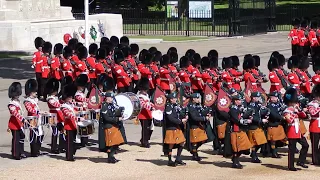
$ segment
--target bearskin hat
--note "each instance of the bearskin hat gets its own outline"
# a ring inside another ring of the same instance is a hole
[[[315,97],[320,97],[320,84],[317,84],[313,87],[312,92],[312,96]]]
[[[201,58],[200,54],[196,53],[193,55],[193,59],[192,64],[193,66],[200,65],[201,65]]]
[[[121,49],[121,50],[123,53],[125,58],[129,56],[130,54],[130,46],[124,45],[123,46]]]
[[[139,45],[134,43],[135,44],[130,44],[130,49],[131,47],[130,54],[131,55],[137,55],[139,52]]]
[[[167,52],[168,55],[173,52],[177,53],[177,51],[176,47],[170,47]]]
[[[125,58],[123,52],[120,50],[119,49],[115,49],[114,54],[114,59],[115,63],[119,64],[120,63],[123,61],[124,61]]]
[[[156,47],[150,47],[148,51],[152,54],[156,53],[158,51]]]
[[[144,49],[140,51],[139,55],[139,59],[142,64],[145,64],[145,56],[148,52],[148,50]]]
[[[52,51],[52,44],[50,42],[46,42],[43,44],[42,51],[44,53],[51,53]]]
[[[34,42],[36,50],[37,49],[40,47],[44,47],[43,46],[45,42],[41,37],[36,37],[38,38],[35,38]]]
[[[222,61],[222,68],[224,69],[233,67],[232,66],[232,61],[230,57],[224,57]]]
[[[248,58],[245,58],[244,63],[246,65],[242,65],[247,69],[251,69],[255,67],[255,58],[254,60],[251,55],[251,58],[249,55]]]
[[[208,56],[209,58],[214,57],[218,58],[218,52],[217,51],[213,49],[214,50],[211,50],[208,52]]]
[[[66,60],[67,59],[72,56],[72,50],[69,46],[65,46],[67,47],[64,47],[63,52],[63,56]]]
[[[149,52],[147,52],[144,56],[144,64],[151,64],[153,59],[153,55]]]
[[[170,64],[172,64],[178,62],[178,56],[177,52],[172,51],[172,52],[168,54],[170,58]]]
[[[290,103],[294,103],[298,102],[298,93],[296,89],[294,88],[289,88],[284,95],[283,100],[283,101],[287,106]]]
[[[73,84],[69,84],[65,86],[64,86],[62,90],[62,99],[64,100],[70,97],[74,97],[74,95],[75,95],[77,91],[77,87]]]
[[[244,59],[251,58],[253,57],[252,54],[246,54],[244,57]]]
[[[272,53],[270,57],[271,58],[272,57],[276,57],[277,59],[278,55],[279,55],[281,54],[277,51],[275,51],[273,52]]]
[[[312,21],[311,23],[311,27],[310,25],[311,29],[317,29],[318,25],[318,22],[316,21]]]
[[[146,77],[142,77],[139,81],[137,87],[138,90],[149,90],[149,79]]]
[[[255,56],[251,56],[254,58],[255,62],[255,67],[259,67],[260,65],[260,56],[256,55],[253,55]]]
[[[102,60],[106,58],[106,50],[101,48],[99,48],[96,53],[96,59],[98,60]]]
[[[201,68],[203,69],[210,68],[210,63],[211,63],[209,58],[205,56],[206,57],[202,57],[201,62]]]
[[[163,54],[159,51],[156,51],[154,54],[153,60],[151,61],[156,62],[160,62],[162,55]]]
[[[218,58],[214,56],[212,56],[212,57],[208,59],[211,61],[210,66],[210,68],[218,68]]]
[[[54,55],[63,54],[63,45],[61,43],[57,43],[56,45],[55,43],[54,50],[53,51]]]
[[[180,63],[178,64],[180,64],[180,68],[187,68],[189,65],[189,60],[186,56],[182,56],[180,59]]]
[[[190,49],[186,51],[185,56],[189,58],[190,60],[196,52],[194,51],[196,50]]]
[[[120,39],[120,44],[122,44],[128,46],[129,46],[130,42],[129,44],[129,38],[126,36],[122,36]]]
[[[316,72],[319,70],[320,70],[320,57],[318,56],[313,57],[313,61],[312,59],[313,65],[313,71]]]
[[[84,87],[86,87],[88,82],[88,76],[85,74],[80,74],[76,79],[75,81],[77,86]]]
[[[61,87],[63,87],[69,84],[73,84],[73,78],[72,77],[68,75],[69,76],[66,76],[62,79],[61,83]]]
[[[78,39],[74,38],[70,39],[68,43],[68,47],[70,47],[70,49],[75,51],[76,49],[76,47],[78,43]]]
[[[50,78],[47,82],[45,86],[45,92],[49,93],[47,94],[52,94],[54,92],[58,92],[59,88],[59,82],[58,80],[54,78]]]
[[[88,52],[86,47],[84,46],[83,46],[79,48],[78,49],[77,55],[80,60],[82,59],[86,59],[88,56]]]
[[[291,56],[288,61],[288,65],[287,63],[288,69],[297,68],[298,68],[299,64],[299,57],[297,56]]]
[[[115,88],[115,82],[113,78],[109,76],[106,76],[104,81],[103,83],[103,87],[104,91],[113,91]]]
[[[292,21],[292,26],[296,26],[299,27],[300,25],[300,19],[296,18],[295,17]]]
[[[21,96],[22,92],[22,87],[20,82],[14,82],[9,86],[8,93],[9,98],[12,98],[16,97]]]
[[[29,79],[25,84],[25,93],[27,96],[31,94],[29,93],[36,92],[38,91],[38,84],[36,80],[34,79]]]
[[[103,73],[99,75],[97,79],[97,85],[103,85],[104,83],[104,82],[108,76],[106,73]]]
[[[95,43],[93,43],[89,45],[89,54],[92,55],[96,55],[98,49],[98,45]]]
[[[106,42],[110,41],[108,37],[101,37],[100,43],[101,42]]]
[[[160,61],[160,65],[161,67],[165,65],[169,65],[170,63],[170,59],[169,55],[166,55],[166,54],[162,56]]]
[[[271,71],[275,68],[279,68],[279,66],[278,59],[274,57],[271,57],[268,62],[268,67],[269,71]]]
[[[232,67],[237,67],[241,64],[240,63],[238,56],[231,56],[232,63]]]
[[[277,57],[279,65],[280,66],[284,66],[286,62],[284,55],[280,54],[277,56]]]
[[[76,44],[76,49],[75,50],[77,54],[79,50],[79,48],[80,48],[84,46],[83,43],[79,42]]]
[[[305,18],[304,20],[302,20],[300,25],[302,28],[306,28],[308,26],[308,22]]]
[[[300,59],[299,68],[300,69],[308,69],[309,67],[309,63],[310,65],[309,59],[307,57],[303,57]]]
[[[114,47],[118,46],[119,42],[119,38],[116,36],[111,36],[110,41],[111,42],[112,42],[113,47]]]

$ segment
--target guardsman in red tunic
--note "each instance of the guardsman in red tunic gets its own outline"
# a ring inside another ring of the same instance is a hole
[[[196,50],[190,49],[186,51],[185,55],[188,59],[189,61],[187,69],[190,74],[192,73],[194,67],[192,65],[193,60],[193,56],[197,53],[194,51]]]
[[[278,71],[277,71],[283,78],[288,79],[287,76],[289,73],[288,71],[284,69],[284,68],[286,61],[286,60],[283,54],[279,54],[274,58],[278,59],[279,67]]]
[[[320,59],[319,57],[315,57],[313,60],[313,70],[315,73],[315,74],[312,78],[312,83],[315,85],[320,84]]]
[[[279,67],[278,60],[276,58],[272,57],[269,60],[268,64],[268,68],[270,72],[269,73],[269,79],[271,84],[269,92],[270,93],[277,91],[275,92],[282,92],[284,91],[282,86],[281,81],[276,71],[277,71]]]
[[[19,82],[15,82],[10,85],[10,86],[8,90],[8,94],[11,99],[8,105],[8,107],[10,114],[11,115],[9,120],[8,127],[12,134],[12,143],[11,147],[12,157],[14,159],[19,160],[26,157],[24,154],[24,143],[25,135],[23,129],[23,124],[25,120],[23,116],[22,115],[22,108],[19,100],[19,96],[21,96],[22,92],[22,88],[20,83]]]
[[[131,79],[127,73],[124,69],[123,65],[122,67],[122,63],[124,60],[124,56],[122,51],[117,49],[114,53],[114,58],[115,64],[113,68],[113,70],[115,77],[117,85],[117,89],[118,93],[122,93],[127,92],[131,82]]]
[[[283,99],[284,103],[288,106],[284,112],[283,111],[283,115],[288,125],[287,131],[287,135],[289,143],[288,162],[288,167],[290,171],[297,171],[297,170],[294,166],[294,157],[296,150],[296,144],[298,143],[303,147],[300,151],[299,159],[297,163],[297,165],[303,167],[303,168],[307,168],[309,167],[305,164],[308,150],[309,146],[307,141],[306,139],[302,134],[300,127],[299,118],[305,118],[306,116],[305,112],[301,111],[299,107],[298,106],[298,93],[296,89],[295,88],[291,88],[286,91],[286,92]]]
[[[302,20],[300,25],[300,29],[298,31],[298,35],[300,48],[300,52],[299,54],[304,56],[308,56],[308,55],[310,48],[310,44],[307,33],[308,32],[307,28],[308,24],[307,20]]]
[[[291,56],[288,61],[288,69],[292,70],[291,71],[288,75],[288,80],[298,91],[300,94],[300,84],[301,82],[299,77],[296,72],[299,66],[299,60],[298,56]]]
[[[150,98],[148,94],[149,86],[149,79],[145,77],[144,77],[140,79],[140,80],[137,87],[138,91],[137,96],[139,97],[140,103],[142,108],[140,113],[139,113],[138,117],[140,121],[142,129],[141,132],[141,136],[140,143],[141,141],[141,146],[146,148],[150,148],[150,144],[149,141],[151,137],[153,131],[152,126],[152,116],[151,112],[152,112],[154,106],[152,102],[151,103]]]
[[[160,69],[160,61],[162,57],[162,53],[160,51],[156,51],[153,58],[152,63],[151,62],[150,69],[151,67],[153,71],[157,73],[157,74],[158,75],[153,78],[154,82],[154,84],[159,86],[160,84],[159,67]]]
[[[221,83],[221,78],[220,73],[218,69],[219,68],[218,65],[218,60],[216,57],[212,57],[208,59],[211,61],[210,65],[210,69],[211,73],[213,76],[213,90],[214,90],[218,91],[220,87]]]
[[[179,77],[181,81],[182,84],[186,85],[185,88],[188,92],[185,93],[192,93],[191,86],[190,74],[189,73],[187,69],[189,65],[189,59],[185,56],[184,56],[180,58],[180,64],[179,62],[180,66]]]
[[[288,39],[291,39],[292,55],[298,55],[299,53],[299,49],[300,45],[299,47],[300,42],[299,39],[298,34],[300,23],[300,19],[295,18],[295,20],[294,18],[292,22],[293,30],[292,28],[288,36]]]
[[[59,88],[59,82],[56,78],[53,78],[49,79],[46,85],[46,92],[48,93],[47,102],[50,114],[51,113],[56,114],[57,122],[56,121],[57,125],[51,126],[52,131],[51,148],[51,153],[58,154],[61,152],[64,152],[64,147],[65,143],[63,137],[63,129],[64,117],[62,112],[60,108],[61,106],[59,99],[57,96]],[[58,146],[57,142],[59,136],[59,146]]]
[[[94,43],[91,43],[89,47],[89,56],[86,60],[87,63],[86,64],[89,70],[89,72],[88,76],[90,80],[90,84],[88,86],[88,93],[87,97],[89,97],[89,95],[94,84],[96,84],[97,77],[96,72],[96,54],[98,49],[98,45]]]
[[[54,46],[53,54],[54,52],[55,57],[52,58],[51,65],[52,78],[54,78],[58,80],[59,81],[61,81],[63,77],[63,73],[61,68],[62,64],[60,64],[64,61],[62,57],[61,56],[63,53],[63,45],[59,43]]]
[[[265,74],[261,71],[260,70],[259,68],[260,64],[260,56],[256,55],[253,55],[255,56],[251,56],[255,59],[255,67],[252,69],[252,73],[257,80],[258,78],[258,81],[257,86],[261,88],[262,89],[263,89],[261,84],[264,83],[268,82],[268,79]]]
[[[306,57],[302,57],[301,61],[300,62],[299,69],[297,69],[297,73],[300,78],[301,75],[301,80],[300,89],[301,93],[304,97],[309,98],[311,94],[311,84],[308,71],[309,65],[309,59]]]
[[[247,85],[247,83],[251,83],[252,89],[253,92],[257,92],[257,84],[258,80],[256,79],[255,78],[252,74],[252,69],[253,69],[255,65],[254,66],[255,61],[252,57],[248,57],[244,59],[243,69],[246,71],[244,74],[245,88]]]
[[[139,45],[134,43],[132,44],[130,44],[130,55],[133,60],[134,60],[136,65],[138,64],[139,60],[137,56],[137,55],[139,52]]]
[[[317,31],[318,25],[316,21],[312,21],[314,22],[311,22],[311,25],[308,36],[308,39],[310,43],[311,49],[311,56],[313,57],[317,55],[317,50],[319,46],[319,43],[317,37]]]
[[[43,46],[42,51],[43,53],[41,58],[43,62],[42,63],[42,81],[41,88],[42,88],[40,92],[40,100],[45,100],[46,96],[46,95],[44,91],[46,82],[47,82],[50,77],[50,67],[52,59],[51,60],[52,44],[49,42],[45,42]]]
[[[65,119],[64,124],[64,128],[66,131],[66,160],[69,161],[75,161],[74,156],[76,152],[76,147],[75,143],[77,132],[77,121],[76,112],[74,109],[72,101],[74,96],[77,89],[74,84],[71,84],[67,85],[63,88],[62,99],[64,102],[61,106],[61,110]]]
[[[86,60],[88,56],[88,52],[86,47],[82,46],[78,48],[78,50],[77,55],[79,60],[77,62],[75,66],[76,67],[75,72],[76,70],[76,76],[77,78],[80,74],[84,74],[88,76],[89,70],[86,64]]]
[[[165,92],[168,94],[170,94],[171,89],[170,88],[170,80],[174,80],[173,79],[170,74],[171,73],[169,67],[170,60],[168,55],[163,55],[160,61],[160,88]]]
[[[314,99],[308,104],[308,111],[311,116],[311,119],[309,127],[311,141],[312,149],[312,161],[313,165],[320,165],[320,150],[319,146],[320,134],[320,85],[315,85],[312,91],[312,95]]]
[[[232,76],[231,75],[229,71],[229,70],[232,66],[232,62],[231,58],[227,57],[225,57],[224,59],[223,57],[222,63],[222,67],[224,70],[221,75],[222,79],[225,83],[229,89],[232,88],[232,85],[234,81],[238,80],[238,79]]]
[[[30,79],[26,82],[25,87],[25,92],[26,98],[24,101],[24,105],[27,111],[27,116],[32,116],[36,118],[40,121],[39,117],[40,109],[38,105],[37,92],[37,84],[36,80],[32,79]],[[36,124],[31,123],[29,129],[30,127],[30,141],[31,155],[32,157],[36,157],[40,155],[40,151],[41,145],[43,138],[43,133],[42,126],[38,126],[38,123]]]
[[[64,76],[65,77],[69,76],[72,77],[73,81],[75,79],[73,71],[73,67],[70,60],[72,56],[72,51],[67,45],[63,50],[63,58],[64,58],[62,63],[61,66]]]
[[[140,68],[139,70],[141,74],[141,77],[147,77],[149,80],[149,86],[150,88],[149,93],[149,94],[151,97],[155,89],[154,78],[158,76],[159,72],[155,72],[151,67],[152,60],[153,56],[151,53],[146,53],[143,60],[142,64],[144,64],[144,66],[140,66]]]
[[[100,48],[97,51],[96,56],[96,60],[95,69],[96,77],[98,77],[102,74],[106,74],[105,66],[106,68],[107,66],[107,64],[104,64],[103,60],[104,61],[106,57],[106,51],[104,49]],[[113,73],[109,72],[111,75],[112,77],[112,74]],[[111,69],[110,70],[111,72]]]
[[[209,85],[211,88],[213,85],[213,80],[214,78],[211,72],[210,67],[210,63],[211,63],[209,58],[207,57],[203,57],[201,60],[202,77],[203,82],[205,86],[204,87],[203,89],[205,89],[205,87]]]
[[[229,69],[229,72],[231,76],[236,78],[237,80],[232,82],[232,87],[238,91],[238,92],[242,91],[240,83],[242,80],[242,78],[243,72],[239,71],[238,67],[239,67],[240,64],[238,56],[232,56],[230,57],[232,61],[232,68]]]
[[[176,82],[180,84],[181,82],[179,77],[179,73],[177,69],[178,65],[177,63],[179,59],[178,58],[178,54],[176,52],[172,52],[169,54],[170,64],[168,66],[170,73],[170,75],[175,81]]]
[[[33,54],[32,65],[31,67],[35,69],[36,78],[38,85],[38,94],[40,97],[41,91],[40,93],[41,88],[42,78],[42,62],[43,62],[41,58],[42,56],[42,48],[45,41],[40,37],[37,37],[34,42],[35,46],[35,48],[38,50]]]
[[[193,59],[192,65],[194,68],[192,69],[191,76],[191,85],[193,92],[198,93],[203,97],[203,93],[204,85],[202,78],[202,75],[199,69],[200,69],[201,65],[201,57],[198,53],[194,54]]]

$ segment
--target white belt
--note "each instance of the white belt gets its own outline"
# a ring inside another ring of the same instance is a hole
[[[65,71],[63,72],[72,73],[72,71],[71,71]]]
[[[281,84],[279,83],[271,83],[271,85],[276,85],[276,86]]]
[[[39,64],[43,62],[43,60],[40,61],[35,63],[38,64]]]
[[[252,85],[257,85],[257,83],[252,83]]]
[[[61,109],[59,108],[51,108],[48,110],[56,110],[57,111]]]
[[[169,81],[169,79],[165,78],[160,78],[161,81]]]
[[[299,127],[300,129],[299,124],[299,120],[294,120],[294,122],[293,123],[289,123],[288,126],[294,126],[295,128],[295,132],[298,133],[299,131]]]
[[[82,72],[79,74],[88,74],[88,72]]]
[[[232,84],[232,82],[227,82],[227,84]]]
[[[298,87],[300,85],[298,84],[294,84],[292,85]]]
[[[196,78],[196,80],[200,80],[199,81],[203,79],[201,78]]]

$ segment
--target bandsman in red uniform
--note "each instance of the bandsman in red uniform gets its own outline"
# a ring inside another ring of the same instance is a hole
[[[131,44],[130,45],[130,54],[131,58],[135,61],[136,65],[138,64],[139,60],[137,54],[138,56],[139,50],[139,45],[135,43]]]
[[[268,79],[265,74],[261,71],[260,70],[259,68],[260,64],[260,56],[256,55],[253,55],[255,56],[251,56],[255,59],[255,65],[253,69],[252,68],[252,73],[257,80],[258,78],[258,81],[257,86],[261,88],[262,89],[263,89],[262,87],[262,83],[264,83],[268,82]]]
[[[288,71],[284,69],[284,68],[286,61],[286,60],[283,54],[279,54],[274,58],[277,58],[278,59],[279,67],[277,72],[284,78],[287,79],[287,77],[289,73]]]
[[[179,73],[177,68],[179,67],[177,63],[179,59],[178,58],[178,54],[176,52],[172,52],[169,54],[170,64],[168,66],[170,73],[171,78],[173,78],[177,83],[181,83],[179,76]]]
[[[300,93],[300,84],[301,82],[299,77],[296,72],[299,66],[299,57],[297,56],[291,56],[288,61],[288,69],[292,70],[291,71],[288,75],[288,80],[292,85],[293,86],[296,88],[299,93]]]
[[[72,56],[72,50],[67,46],[66,46],[63,51],[63,59],[64,57],[62,64],[62,68],[61,66],[64,76],[65,77],[69,76],[72,77],[73,81],[75,79],[74,74],[74,70],[70,60]]]
[[[59,81],[61,81],[63,77],[63,73],[61,68],[63,61],[64,61],[62,56],[63,52],[63,45],[60,43],[59,43],[54,46],[53,54],[54,52],[54,57],[52,58],[51,65],[51,72],[52,78],[54,78],[58,80]]]
[[[51,148],[51,153],[58,154],[61,152],[64,152],[65,141],[63,136],[64,134],[63,129],[64,117],[62,112],[60,108],[61,106],[58,96],[59,85],[59,81],[54,78],[50,78],[52,79],[49,79],[46,85],[46,92],[48,93],[47,102],[50,114],[51,113],[56,114],[57,122],[56,126],[51,126],[52,131]],[[59,136],[59,147],[57,142]]]
[[[192,74],[194,68],[192,64],[193,62],[193,58],[195,57],[192,57],[196,54],[195,50],[191,49],[190,49],[186,51],[185,55],[188,59],[189,60],[187,70],[189,74]]]
[[[311,22],[311,26],[309,30],[308,37],[309,43],[310,41],[311,52],[311,56],[313,57],[318,54],[317,50],[319,46],[319,43],[317,37],[317,31],[318,25],[316,21],[312,21],[314,22]]]
[[[224,59],[223,57],[222,64],[222,68],[224,69],[221,75],[223,82],[225,82],[225,83],[229,89],[232,88],[233,81],[234,82],[240,79],[238,79],[232,76],[231,75],[229,71],[232,66],[232,62],[231,58],[227,57],[225,57]]]
[[[126,36],[122,36],[120,39],[120,44],[121,44],[125,46],[129,46],[130,42],[129,43],[129,38]]]
[[[318,84],[319,85],[315,85],[312,91],[312,95],[314,99],[308,104],[308,111],[311,116],[311,119],[309,127],[311,141],[312,149],[312,161],[313,165],[320,165],[320,150],[319,146],[320,134],[320,91],[320,85]]]
[[[64,124],[64,128],[66,131],[66,160],[69,161],[75,161],[74,156],[76,152],[76,146],[75,142],[77,133],[77,121],[76,112],[73,105],[73,98],[77,90],[77,89],[74,84],[71,84],[67,85],[63,88],[62,99],[64,102],[61,106],[61,110],[65,119]]]
[[[22,92],[22,88],[20,83],[18,82],[13,82],[9,87],[8,91],[8,95],[11,100],[10,101],[8,105],[8,108],[11,116],[10,117],[8,125],[8,129],[11,131],[12,137],[11,151],[13,160],[14,159],[19,160],[26,157],[24,153],[24,143],[25,135],[23,130],[24,126],[23,124],[25,120],[22,113],[22,109],[19,98],[21,96]]]
[[[133,77],[132,79],[134,88],[136,86],[138,82],[141,77],[141,75],[139,71],[138,70],[137,63],[139,63],[139,61],[137,57],[137,55],[139,52],[139,46],[136,44],[132,44],[131,43],[130,48],[129,56],[128,56],[130,64],[132,65],[134,69],[133,72]]]
[[[36,76],[36,78],[38,85],[38,94],[40,97],[41,91],[40,93],[42,81],[42,62],[43,62],[41,58],[42,56],[42,48],[45,41],[40,37],[38,37],[34,40],[35,48],[38,50],[33,54],[32,65],[31,67],[34,68]]]
[[[252,73],[252,70],[255,66],[255,62],[254,58],[253,58],[249,56],[250,57],[244,58],[243,67],[244,71],[245,70],[244,74],[245,88],[247,85],[247,83],[251,83],[252,89],[253,92],[257,92],[257,83],[259,80],[254,77]]]
[[[153,56],[151,53],[146,53],[142,62],[143,66],[142,67],[141,65],[139,70],[141,74],[141,77],[147,77],[149,80],[149,86],[150,88],[149,90],[149,94],[151,97],[155,89],[154,79],[158,76],[159,73],[154,71],[151,67],[152,60]]]
[[[298,31],[299,44],[300,48],[300,52],[299,54],[303,56],[308,56],[310,49],[310,43],[308,37],[308,32],[307,27],[308,29],[308,24],[307,20],[302,20],[300,25],[300,29]]]
[[[150,67],[152,70],[152,71],[156,72],[157,75],[153,78],[153,82],[154,84],[159,86],[160,84],[159,67],[160,69],[160,61],[162,57],[162,53],[160,51],[156,51],[152,60],[152,64],[151,62]]]
[[[36,80],[32,79],[30,79],[26,82],[25,87],[25,92],[26,98],[23,103],[27,111],[27,115],[30,116],[34,116],[32,117],[38,118],[38,121],[40,121],[39,117],[40,111],[39,104],[38,106],[37,91],[37,84]],[[31,155],[32,157],[36,157],[40,155],[40,151],[41,145],[43,138],[43,133],[42,126],[38,126],[38,124],[33,124],[33,123],[29,125],[30,131],[30,141]]]
[[[77,56],[79,60],[76,63],[75,68],[76,66],[75,73],[77,78],[80,74],[82,74],[89,76],[88,75],[89,69],[86,64],[86,60],[88,56],[88,52],[86,47],[82,46],[78,48]]]
[[[115,77],[117,85],[117,89],[118,93],[128,92],[128,88],[129,88],[131,82],[131,78],[124,69],[123,65],[122,67],[122,63],[124,60],[124,56],[122,51],[117,49],[114,53],[114,58],[115,64],[113,68],[113,70]]]
[[[292,28],[288,36],[288,39],[292,39],[291,40],[292,56],[297,55],[298,55],[300,51],[299,49],[300,45],[300,41],[298,35],[299,28],[300,24],[300,19],[295,18],[295,20],[294,18],[292,22],[293,30]]]
[[[87,97],[89,97],[92,88],[96,83],[97,78],[96,71],[96,56],[98,48],[98,45],[94,43],[91,43],[89,47],[89,56],[86,61],[87,62],[86,64],[89,70],[89,72],[88,76],[90,80],[90,82],[88,86],[88,92]]]
[[[270,72],[269,73],[269,79],[271,84],[270,88],[269,93],[276,92],[285,92],[282,86],[281,82],[280,77],[278,77],[277,71],[279,67],[279,64],[277,59],[273,57],[272,56],[269,60],[268,64],[268,68]]]
[[[218,60],[216,57],[212,57],[208,59],[211,61],[210,66],[211,74],[212,74],[214,78],[213,85],[213,90],[214,90],[218,91],[220,87],[221,83],[221,76],[218,67],[219,69],[218,64]]]
[[[318,57],[314,57],[313,60],[313,70],[315,73],[315,74],[312,78],[312,82],[315,86],[316,85],[320,83],[320,58]]]
[[[104,63],[104,62],[106,58],[106,53],[105,49],[99,48],[97,51],[96,56],[96,60],[95,69],[96,77],[98,77],[103,74],[106,74],[106,70],[107,69],[104,69],[108,67],[107,63]],[[109,67],[109,73],[111,76],[112,77],[111,67],[110,69]]]
[[[40,96],[40,100],[45,100],[46,96],[46,92],[44,91],[46,83],[50,77],[50,72],[51,74],[50,67],[52,61],[51,56],[52,48],[52,44],[49,42],[45,42],[43,46],[42,51],[43,53],[41,58],[42,60],[42,83],[41,88],[42,88],[40,92],[41,92]]]
[[[141,141],[141,146],[146,148],[150,148],[150,144],[149,141],[151,137],[153,131],[152,122],[152,117],[151,113],[154,107],[154,105],[150,100],[150,98],[148,94],[149,86],[149,79],[145,77],[144,77],[140,79],[140,80],[137,87],[139,91],[138,90],[137,96],[139,97],[140,103],[142,108],[140,114],[139,112],[138,118],[140,121],[142,129],[141,132],[141,136],[140,143]]]
[[[192,93],[191,86],[191,82],[190,77],[191,75],[189,73],[187,69],[189,66],[189,59],[185,56],[184,56],[180,58],[180,64],[179,62],[180,66],[179,77],[181,81],[182,85],[185,85],[185,90],[186,90],[188,91],[184,93]]]
[[[210,70],[210,63],[211,63],[209,58],[207,57],[202,57],[201,62],[202,76],[202,80],[204,84],[205,85],[203,89],[208,85],[211,87],[212,87],[214,79],[214,78]]]
[[[237,80],[232,82],[232,87],[238,91],[238,92],[242,91],[242,89],[240,83],[242,80],[242,78],[243,72],[238,69],[238,68],[240,65],[239,59],[238,56],[232,56],[230,57],[232,61],[232,66],[229,70],[229,72],[231,76],[236,78]]]
[[[195,53],[192,59],[192,65],[194,68],[192,69],[191,76],[191,85],[193,92],[197,93],[201,93],[200,94],[202,97],[203,95],[204,84],[202,79],[202,75],[200,71],[201,65],[201,56],[197,53]]]
[[[218,59],[219,58],[217,50],[213,49],[209,51],[208,54],[209,59],[212,59],[210,58],[214,57]]]
[[[165,92],[168,94],[170,94],[171,91],[170,86],[170,80],[175,80],[171,77],[170,72],[171,74],[169,67],[170,60],[168,55],[163,55],[160,61],[160,88]]]
[[[300,89],[301,93],[304,97],[309,98],[311,94],[311,84],[308,71],[309,65],[309,59],[306,57],[302,57],[299,64],[299,69],[297,69],[297,74],[299,77],[302,83],[300,85]]]

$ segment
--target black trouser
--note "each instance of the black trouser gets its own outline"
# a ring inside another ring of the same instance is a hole
[[[57,126],[51,126],[52,130],[51,146],[51,152],[59,151],[58,150],[58,146],[57,139],[58,141],[59,132]]]
[[[138,92],[137,85],[139,81],[140,80],[133,80],[132,85],[133,83],[133,92],[136,93]]]
[[[140,143],[141,141],[142,145],[144,145],[148,144],[152,134],[153,130],[151,130],[152,119],[148,119],[146,120],[140,120],[141,126],[142,127],[141,134],[141,138]]]
[[[36,79],[38,87],[38,93],[37,91],[38,97],[43,96],[42,92],[43,93],[41,90],[42,90],[42,73],[40,72],[36,72]]]
[[[300,51],[299,48],[301,47],[298,45],[294,45],[292,44],[291,48],[292,46],[292,55],[298,55]]]
[[[96,78],[90,78],[90,83],[88,83],[88,87],[86,88],[88,88],[88,92],[86,97],[88,98],[90,95],[92,88],[93,90],[93,85],[95,85],[97,80]]]
[[[320,137],[320,133],[314,133],[310,132],[311,141],[312,149],[312,161],[313,165],[320,165],[320,152],[319,143]]]
[[[310,51],[310,46],[300,46],[300,53],[299,54],[307,57]]]
[[[25,136],[22,130],[21,129],[19,130],[11,130],[12,136],[12,144],[11,148],[12,147],[11,151],[12,153],[12,157],[15,159],[20,159],[21,154],[23,154],[24,148],[24,140]]]
[[[118,93],[123,93],[128,92],[128,87],[121,87],[119,88],[118,86]]]
[[[302,147],[300,151],[299,160],[298,162],[303,163],[305,163],[307,155],[307,153],[309,146],[305,137],[303,137],[299,139],[288,139],[289,143],[288,162],[288,168],[293,168],[294,166],[294,157],[296,150],[296,143],[299,143]]]
[[[36,133],[39,133],[39,130],[36,128],[32,128],[34,129],[30,129],[30,141],[31,155],[32,157],[36,157],[36,156],[40,155],[40,151],[41,145],[43,139],[43,135],[39,136],[38,137]]]
[[[61,122],[57,124],[57,128],[59,135],[59,142],[58,149],[61,150],[65,150],[66,142],[65,134],[63,133],[64,129],[63,130],[63,125]]]
[[[77,133],[77,130],[67,130],[66,133],[67,133],[66,138],[66,159],[69,160],[74,160],[74,156],[76,152],[76,148],[75,141]]]
[[[88,144],[89,137],[83,137],[79,138],[81,139],[81,146],[84,147]]]
[[[134,92],[134,84],[135,83],[131,82],[127,89],[127,92]]]
[[[41,83],[41,93],[45,100],[47,96],[47,92],[45,91],[45,87],[48,80],[48,78],[42,78]]]

